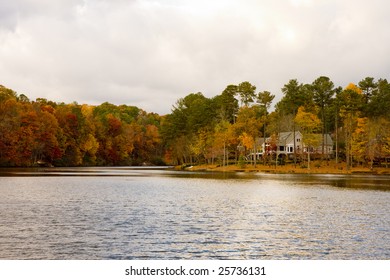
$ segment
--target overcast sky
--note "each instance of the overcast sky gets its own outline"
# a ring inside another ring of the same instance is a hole
[[[269,90],[280,99],[282,86],[294,77],[303,83],[310,83],[322,74],[331,78],[337,86],[345,86],[350,82],[356,83],[367,76],[389,79],[390,67],[390,1],[378,0],[135,0],[0,0],[0,83],[32,99],[43,97],[57,102],[99,104],[107,101],[114,104],[125,104],[137,106],[149,112],[168,113],[177,100],[193,92],[202,92],[205,96],[211,97],[221,93],[227,85],[248,81],[255,85],[258,91]]]

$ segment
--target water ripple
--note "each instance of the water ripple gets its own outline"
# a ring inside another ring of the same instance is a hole
[[[390,192],[370,189],[334,187],[334,182],[342,178],[326,176],[313,181],[313,177],[283,177],[250,175],[251,177],[212,179],[209,175],[192,177],[163,175],[154,170],[146,177],[147,170],[142,170],[143,176],[91,176],[49,177],[45,176],[23,177],[0,177],[0,259],[7,259],[390,259]],[[380,184],[387,184],[382,176]],[[108,169],[108,173],[117,171]]]

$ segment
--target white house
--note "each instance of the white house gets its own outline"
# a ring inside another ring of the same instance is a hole
[[[328,134],[323,134],[325,135],[319,134],[316,135],[320,141],[319,145],[310,149],[310,153],[318,154],[322,154],[322,149],[324,149],[324,155],[331,156],[333,153],[333,145],[334,143],[330,135]],[[304,148],[304,153],[308,152],[307,151],[307,149],[305,146]]]
[[[262,147],[262,154],[264,151],[268,154],[275,154],[275,153],[279,156],[284,156],[291,157],[294,153],[294,146],[297,154],[307,153],[308,147],[305,145],[303,135],[299,130],[294,132],[283,132],[279,133],[276,137],[270,137],[266,138],[265,143],[263,138],[257,138],[257,145]],[[324,147],[324,154],[328,156],[333,155],[333,140],[329,134],[325,134],[323,139],[322,134],[318,134],[317,136],[320,142],[319,146],[310,148],[310,153],[315,154],[322,154],[322,147]],[[295,138],[295,144],[293,143]],[[324,140],[322,143],[322,139]]]

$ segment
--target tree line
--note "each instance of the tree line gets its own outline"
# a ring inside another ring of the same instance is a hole
[[[276,144],[278,132],[301,131],[308,144],[317,145],[314,135],[331,134],[335,144],[335,162],[345,161],[348,168],[355,164],[364,164],[372,166],[376,161],[390,156],[390,111],[387,106],[390,102],[390,84],[384,79],[365,78],[356,85],[350,84],[344,88],[338,87],[327,77],[321,76],[309,84],[304,84],[295,79],[290,80],[282,88],[283,96],[275,105],[273,110],[270,109],[275,97],[270,91],[257,91],[256,86],[247,81],[234,85],[229,85],[219,94],[209,99],[201,93],[191,93],[177,101],[170,114],[163,116],[145,111],[133,106],[104,103],[98,106],[58,103],[40,98],[32,102],[24,95],[19,95],[10,89],[0,86],[0,166],[30,166],[40,162],[46,162],[58,166],[115,165],[166,164],[199,164],[203,163],[224,165],[239,161],[240,156],[259,151],[261,139],[273,139]]]
[[[40,98],[35,101],[31,101],[24,95],[17,95],[13,90],[0,86],[0,166],[32,166],[38,163],[45,163],[57,166],[93,166],[97,165],[106,166],[121,165],[162,164],[163,149],[160,134],[160,128],[161,118],[158,114],[148,113],[136,107],[124,105],[117,106],[109,103],[104,103],[98,106],[57,103]]]
[[[201,93],[192,93],[177,101],[170,114],[166,118],[161,130],[169,160],[175,164],[191,164],[204,163],[226,165],[231,158],[237,163],[241,155],[263,153],[262,162],[275,162],[276,153],[267,153],[259,146],[268,139],[268,149],[276,152],[279,132],[301,131],[305,145],[311,146],[324,145],[325,141],[313,136],[320,135],[323,140],[326,134],[332,135],[335,144],[333,157],[337,163],[344,160],[348,169],[355,164],[373,165],[377,161],[390,156],[390,111],[387,106],[390,102],[390,86],[386,79],[377,80],[367,76],[356,85],[351,83],[344,88],[338,87],[327,77],[321,76],[309,84],[304,84],[295,79],[290,80],[282,88],[283,97],[275,105],[274,111],[270,112],[270,108],[275,96],[268,91],[256,91],[256,87],[249,82],[243,82],[237,85],[228,85],[221,94],[209,99]],[[325,159],[323,146],[320,158]],[[256,165],[256,155],[252,163]],[[299,155],[294,155],[296,162]]]

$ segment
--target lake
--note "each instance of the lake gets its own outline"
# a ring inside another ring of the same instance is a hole
[[[0,169],[0,259],[166,259],[334,259],[390,259],[390,177],[367,175],[322,175],[186,172],[160,168],[124,168],[62,168]]]

